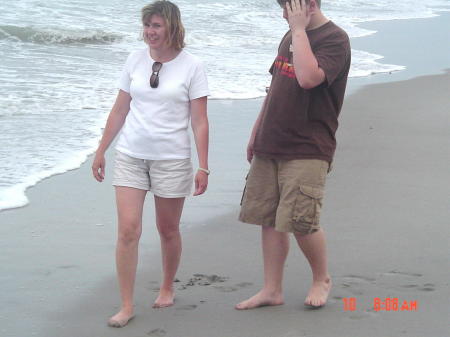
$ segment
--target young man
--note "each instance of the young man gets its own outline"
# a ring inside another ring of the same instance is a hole
[[[324,231],[318,226],[326,176],[330,169],[336,145],[335,134],[338,124],[337,119],[341,109],[350,65],[350,46],[347,34],[323,15],[320,9],[320,0],[277,0],[283,10],[283,17],[288,21],[290,29],[280,43],[278,55],[271,68],[272,82],[260,113],[255,123],[247,149],[247,157],[251,166],[243,196],[240,220],[246,223],[262,225],[262,242],[264,265],[264,286],[256,295],[236,305],[236,309],[250,309],[266,305],[283,305],[282,282],[284,265],[289,249],[289,232],[293,233],[312,270],[313,282],[305,301],[307,306],[320,307],[326,303],[332,284],[328,271]]]

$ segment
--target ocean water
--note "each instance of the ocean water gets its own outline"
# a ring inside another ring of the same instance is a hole
[[[26,189],[47,177],[79,167],[95,149],[116,93],[116,82],[129,51],[145,46],[140,38],[140,10],[148,1],[88,0],[23,0],[17,1],[7,0],[0,3],[0,136],[0,210],[27,205]],[[270,80],[267,70],[273,60],[280,39],[288,27],[275,0],[177,0],[187,32],[187,49],[203,59],[207,67],[213,99],[245,99],[263,96],[265,86]],[[376,33],[360,28],[357,24],[369,21],[434,17],[438,11],[450,11],[449,0],[398,0],[393,7],[387,0],[380,0],[375,3],[349,0],[325,1],[322,7],[327,16],[345,29],[351,37],[361,37]],[[402,64],[384,64],[382,56],[354,49],[350,77],[371,76],[378,73],[404,70]]]

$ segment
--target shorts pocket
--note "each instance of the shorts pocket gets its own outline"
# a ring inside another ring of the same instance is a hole
[[[319,186],[301,185],[300,184],[293,209],[292,220],[292,227],[297,231],[303,233],[311,233],[318,229],[323,196],[324,192],[324,188]]]
[[[241,200],[240,202],[240,206],[242,206],[246,190],[247,186],[247,182],[249,174],[247,174],[245,179],[245,183],[244,188],[242,194]]]

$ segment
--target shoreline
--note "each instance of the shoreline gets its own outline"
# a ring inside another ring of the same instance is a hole
[[[411,79],[423,76],[443,74],[450,67],[450,63],[445,55],[450,55],[450,45],[441,43],[448,40],[448,33],[450,18],[450,12],[440,10],[435,17],[427,18],[403,19],[365,22],[358,25],[364,28],[377,31],[375,34],[351,39],[352,48],[384,56],[378,62],[406,66],[405,70],[386,73],[374,74],[370,76],[353,78],[349,81],[346,94],[351,94],[367,85],[382,83],[387,83]],[[433,49],[437,51],[432,54]]]

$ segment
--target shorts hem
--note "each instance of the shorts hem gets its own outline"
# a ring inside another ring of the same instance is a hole
[[[271,227],[275,227],[275,225],[273,222],[261,221],[257,221],[249,219],[245,217],[239,216],[238,220],[241,222],[248,224],[252,224],[253,225]]]
[[[156,197],[168,199],[185,198],[189,197],[192,194],[172,194],[168,195],[168,194],[163,195],[159,193],[153,193]]]
[[[305,235],[312,234],[316,232],[321,229],[320,225],[312,229],[310,229],[303,231],[299,231],[294,228],[281,228],[272,222],[251,220],[245,217],[239,216],[238,220],[243,223],[259,226],[271,227],[273,228],[278,232],[285,233],[289,233]]]
[[[171,194],[167,194],[155,192],[150,190],[155,196],[162,198],[185,198],[190,196],[191,195],[190,191],[189,193]]]
[[[112,185],[118,187],[128,187],[137,189],[142,190],[149,191],[149,190],[148,186],[140,186],[136,184],[125,182],[113,182]]]

